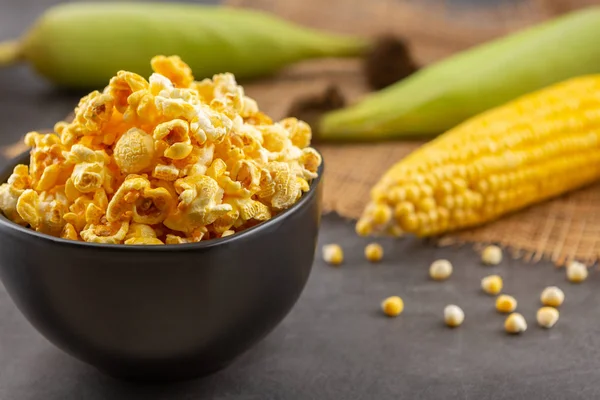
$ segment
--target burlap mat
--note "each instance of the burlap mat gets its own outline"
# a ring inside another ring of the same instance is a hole
[[[287,19],[309,26],[344,33],[357,33],[371,36],[392,32],[406,39],[417,62],[422,65],[441,59],[453,53],[527,25],[593,2],[593,0],[557,0],[501,1],[502,7],[464,6],[467,1],[403,0],[228,0],[230,6],[255,8],[273,12]],[[552,259],[558,266],[573,258],[592,264],[600,257],[600,184],[546,202],[476,229],[451,234],[436,241],[443,245],[469,242],[476,243],[498,243],[509,248],[514,256],[535,262],[543,258]],[[326,161],[324,208],[349,218],[357,218],[369,197],[370,188],[387,168],[421,144],[417,142],[388,142],[390,143],[340,145],[316,144]],[[332,83],[339,88],[348,101],[355,101],[368,91],[359,60],[317,60],[298,64],[273,77],[255,82],[244,82],[245,91],[257,100],[262,110],[276,119],[286,116],[292,102],[301,97],[321,93]],[[25,149],[21,144],[3,148],[4,156],[16,155]]]

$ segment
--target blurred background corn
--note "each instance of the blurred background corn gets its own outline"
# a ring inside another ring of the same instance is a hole
[[[484,113],[467,121],[420,148],[388,170],[372,190],[371,199],[356,226],[357,234],[366,235],[376,232],[397,235],[403,232],[424,236],[429,236],[485,223],[506,214],[590,183],[600,178],[600,74],[571,79],[520,98],[503,106]]]
[[[600,7],[587,7],[510,34],[458,53],[432,64],[386,88],[368,95],[356,103],[324,114],[315,130],[321,140],[338,141],[363,141],[413,137],[434,137],[473,116],[503,104],[525,94],[577,76],[600,73],[600,48],[597,44],[597,39],[600,34]]]
[[[0,67],[18,62],[28,62],[40,74],[55,84],[67,88],[102,88],[118,70],[127,70],[146,76],[151,73],[148,61],[157,54],[178,55],[190,65],[196,79],[209,78],[218,73],[231,72],[238,79],[248,79],[270,74],[289,64],[306,59],[329,57],[362,57],[371,45],[365,38],[345,35],[339,35],[298,25],[264,12],[220,6],[161,2],[87,2],[61,4],[48,9],[27,31],[21,39],[0,42]]]

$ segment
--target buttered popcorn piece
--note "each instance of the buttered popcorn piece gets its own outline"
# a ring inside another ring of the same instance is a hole
[[[114,149],[114,159],[117,165],[122,172],[128,174],[138,173],[147,169],[152,165],[154,158],[154,140],[150,135],[138,128],[133,128],[128,131],[118,140]]]
[[[24,165],[17,165],[6,183],[0,185],[0,208],[7,217],[13,221],[20,224],[26,223],[17,211],[17,204],[20,197],[25,191],[31,187],[31,179],[28,167]]]
[[[195,81],[191,69],[177,56],[156,56],[150,62],[154,72],[147,79],[130,71],[118,71],[103,91],[94,91],[83,97],[75,109],[73,120],[56,122],[53,134],[33,132],[26,135],[25,142],[31,149],[30,166],[18,165],[6,183],[0,185],[0,210],[12,221],[64,239],[113,244],[148,245],[192,243],[213,238],[225,237],[270,218],[293,205],[310,187],[310,181],[316,178],[322,161],[320,154],[309,146],[312,134],[309,125],[292,117],[276,122],[260,111],[257,102],[248,96],[230,73],[218,74],[209,79]]]

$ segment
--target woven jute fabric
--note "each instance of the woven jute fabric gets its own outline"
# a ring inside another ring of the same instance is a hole
[[[272,12],[284,18],[304,25],[336,32],[374,36],[390,32],[406,40],[415,59],[420,65],[426,65],[459,51],[570,10],[592,4],[595,0],[557,0],[497,1],[502,6],[466,5],[466,1],[415,0],[411,1],[393,0],[228,0],[228,6],[253,8]],[[570,259],[577,259],[592,265],[600,256],[600,183],[543,203],[477,228],[450,234],[436,240],[441,245],[465,243],[498,243],[510,249],[513,255],[533,262],[543,259],[551,259],[559,265]],[[389,167],[423,143],[416,141],[393,141],[395,142],[361,144],[315,144],[325,159],[325,174],[324,209],[328,212],[336,212],[347,218],[357,218],[368,200],[370,189]],[[262,110],[275,119],[288,116],[291,105],[300,98],[322,93],[332,84],[340,90],[347,102],[355,102],[368,92],[360,60],[326,60],[303,62],[288,68],[274,76],[257,81],[243,82],[247,94],[256,99]],[[22,143],[3,148],[4,156],[13,156],[24,150]],[[487,4],[491,3],[471,1],[470,4]]]

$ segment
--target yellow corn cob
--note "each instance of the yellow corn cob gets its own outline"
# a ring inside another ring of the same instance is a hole
[[[582,186],[600,178],[600,75],[579,77],[551,86],[479,115],[452,129],[414,152],[387,171],[372,190],[371,199],[356,227],[357,232],[362,235],[379,232],[397,235],[405,232],[424,237],[484,223],[511,212]]]

